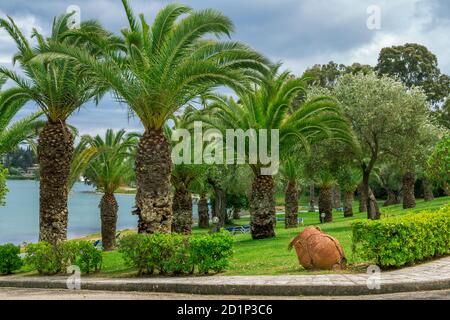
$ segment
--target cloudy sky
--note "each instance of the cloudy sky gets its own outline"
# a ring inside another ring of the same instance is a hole
[[[237,30],[232,39],[246,42],[275,61],[283,61],[286,68],[297,74],[301,74],[305,68],[317,63],[326,63],[331,60],[340,63],[349,64],[357,62],[375,65],[381,47],[414,42],[424,44],[438,56],[440,69],[450,75],[450,1],[446,0],[257,0],[182,0],[195,9],[212,8],[222,11],[234,21]],[[126,26],[126,20],[120,0],[41,0],[37,1],[21,0],[0,0],[0,16],[11,15],[27,35],[34,27],[44,33],[48,33],[54,16],[65,12],[69,5],[77,5],[81,10],[82,19],[97,19],[106,27],[115,32]],[[97,106],[89,104],[73,115],[69,122],[79,128],[80,132],[92,134],[101,133],[108,128],[139,130],[140,126],[137,120],[129,117],[126,106],[117,104],[113,99],[107,97]],[[159,0],[130,0],[136,13],[144,13],[151,21],[160,7],[170,2]],[[0,64],[11,67],[11,57],[15,51],[14,45],[5,32],[0,30]],[[374,5],[381,9],[381,29],[372,31],[366,26]],[[27,114],[36,107],[28,105],[20,114]]]

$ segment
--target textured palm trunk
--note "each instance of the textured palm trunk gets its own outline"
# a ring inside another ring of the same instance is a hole
[[[332,222],[333,218],[332,213],[333,205],[333,201],[332,188],[327,186],[323,186],[320,188],[319,199],[319,213],[320,215],[325,214],[324,222]]]
[[[352,217],[353,215],[353,204],[354,192],[352,191],[347,191],[345,192],[344,211],[344,217]]]
[[[433,190],[432,185],[428,179],[427,178],[423,178],[422,181],[423,191],[424,197],[424,201],[430,201],[434,200]]]
[[[102,197],[100,204],[101,218],[102,246],[103,245],[103,250],[108,251],[113,250],[116,244],[116,234],[118,211],[119,207],[115,197],[113,193],[105,193]]]
[[[199,227],[202,228],[208,228],[209,226],[209,221],[208,204],[206,196],[203,193],[200,197],[198,204],[199,222]]]
[[[364,186],[365,185],[361,182],[358,186],[359,204],[359,211],[360,213],[365,212],[367,212],[367,197],[366,192]]]
[[[54,244],[63,241],[67,239],[68,209],[67,203],[68,199],[68,183],[73,152],[73,136],[64,121],[52,122],[49,120],[39,135],[38,148],[38,156],[40,168],[40,225],[39,240],[48,242]]]
[[[192,216],[192,196],[191,194],[184,185],[183,185],[178,188],[175,191],[173,199],[173,207],[172,205],[173,213],[172,232],[180,233],[185,234],[191,234],[192,230],[192,225],[193,221]]]
[[[242,217],[240,217],[241,209],[239,208],[234,208],[233,211],[233,218],[234,220],[238,220]]]
[[[314,183],[311,183],[309,187],[309,212],[314,212],[315,210],[315,204],[316,200],[315,195],[315,188]]]
[[[164,233],[170,233],[172,221],[172,204],[170,190],[170,181],[172,166],[170,146],[162,130],[146,130],[139,143],[136,159],[136,181],[137,185],[136,204],[136,208],[135,213],[139,216],[138,231],[141,233],[153,233],[157,232]]]
[[[407,172],[403,175],[402,179],[403,201],[403,207],[404,209],[413,208],[416,206],[416,202],[414,192],[415,175],[411,172]]]
[[[254,177],[250,199],[251,230],[252,238],[255,239],[260,239],[274,237],[275,233],[274,229],[276,220],[275,211],[274,186],[273,177],[268,175],[258,175]]]
[[[340,208],[341,208],[341,195],[340,188],[337,184],[332,190],[333,200],[333,206],[335,209]]]
[[[296,181],[289,181],[286,188],[285,193],[285,227],[286,229],[290,228],[294,228],[298,227],[298,189]]]

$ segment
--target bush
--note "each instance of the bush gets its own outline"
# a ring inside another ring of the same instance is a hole
[[[79,266],[81,271],[87,273],[91,271],[100,271],[102,260],[102,253],[96,249],[90,241],[67,241],[53,245],[46,242],[39,242],[35,244],[29,244],[26,248],[26,254],[25,263],[32,268],[42,274],[50,275],[65,272],[69,266],[74,265]]]
[[[150,262],[151,251],[150,238],[149,236],[142,234],[133,234],[120,238],[118,244],[119,250],[126,265],[137,269],[140,276],[144,273],[149,274],[153,273],[154,266]]]
[[[182,274],[193,273],[196,266],[200,273],[207,273],[211,270],[217,272],[223,271],[228,265],[232,251],[233,239],[229,233],[222,231],[222,232],[209,235],[195,236],[189,237],[178,234],[156,234],[148,235],[136,234],[123,237],[119,242],[119,252],[121,253],[126,265],[137,269],[139,275],[146,273],[152,273],[155,269],[161,274]]]
[[[203,236],[193,237],[189,240],[190,254],[193,265],[197,266],[199,273],[207,273],[211,270],[218,272],[225,270],[229,264],[229,259],[232,255],[233,251],[233,239],[229,232],[221,231],[221,232]]]
[[[405,216],[389,218],[377,221],[359,221],[352,223],[353,239],[353,252],[357,255],[382,267],[396,266],[397,267],[419,261],[439,255],[450,254],[450,206],[446,206],[438,211],[424,211],[420,213],[412,213]]]
[[[91,271],[96,272],[101,271],[102,259],[102,251],[101,251],[94,247],[92,243],[88,241],[80,241],[76,243],[76,265],[79,266],[81,272],[86,273],[90,273]]]
[[[12,272],[21,268],[23,264],[22,260],[19,255],[20,253],[20,247],[12,244],[7,244],[3,245],[0,245],[0,274],[9,274],[14,273]]]
[[[149,262],[152,267],[157,269],[162,274],[174,274],[193,273],[193,267],[191,264],[189,255],[188,238],[185,236],[178,234],[154,234],[150,236],[150,257]]]

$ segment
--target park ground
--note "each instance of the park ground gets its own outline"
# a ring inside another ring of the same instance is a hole
[[[220,275],[291,275],[312,274],[299,266],[295,251],[288,251],[288,243],[306,226],[319,225],[322,230],[338,239],[343,246],[349,266],[344,272],[365,272],[368,263],[352,254],[352,235],[350,222],[360,219],[367,219],[366,213],[358,213],[358,203],[354,202],[354,216],[350,218],[344,218],[342,212],[333,211],[333,223],[320,224],[318,213],[300,212],[298,216],[304,218],[304,223],[295,229],[284,229],[284,222],[278,222],[276,228],[276,238],[260,240],[252,240],[250,234],[239,234],[234,236],[235,241],[234,252],[229,269]],[[125,266],[119,252],[114,251],[104,253],[104,260],[101,273],[91,276],[110,277],[131,277],[136,275],[136,271]],[[441,197],[429,202],[418,199],[416,209],[404,210],[400,204],[387,207],[381,207],[382,213],[382,219],[425,210],[436,210],[450,202],[450,197]],[[245,217],[234,221],[235,224],[244,225],[249,223],[249,217]],[[202,233],[209,231],[194,228],[194,233]],[[86,239],[97,239],[100,235],[91,235]],[[130,230],[123,233],[136,232]],[[323,271],[318,273],[328,273]]]

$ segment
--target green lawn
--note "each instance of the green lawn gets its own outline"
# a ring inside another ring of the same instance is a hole
[[[300,213],[299,216],[304,218],[304,225],[296,229],[284,230],[284,222],[278,222],[276,229],[276,238],[260,240],[252,240],[250,234],[240,235],[235,235],[235,252],[231,262],[230,268],[221,275],[270,275],[311,273],[301,267],[298,263],[295,251],[288,251],[287,248],[290,241],[294,237],[301,231],[304,226],[319,225],[324,231],[337,238],[341,243],[343,247],[350,265],[348,272],[353,272],[358,269],[358,265],[361,266],[365,263],[351,254],[351,235],[350,222],[359,219],[366,219],[366,213],[355,213],[355,216],[351,218],[344,218],[342,212],[334,212],[333,222],[328,224],[320,225],[317,213]],[[425,202],[421,199],[417,199],[417,208],[410,210],[403,210],[400,205],[385,207],[381,207],[383,218],[405,214],[409,212],[415,212],[427,209],[437,209],[450,202],[450,197],[445,197],[436,199],[431,202]],[[104,253],[104,261],[103,270],[100,275],[119,276],[131,276],[135,274],[133,270],[127,269],[123,264],[120,254],[117,252]],[[235,221],[239,224],[249,224],[248,217]],[[194,229],[194,233],[208,232],[204,230]],[[356,202],[353,209],[357,210],[358,206]]]

